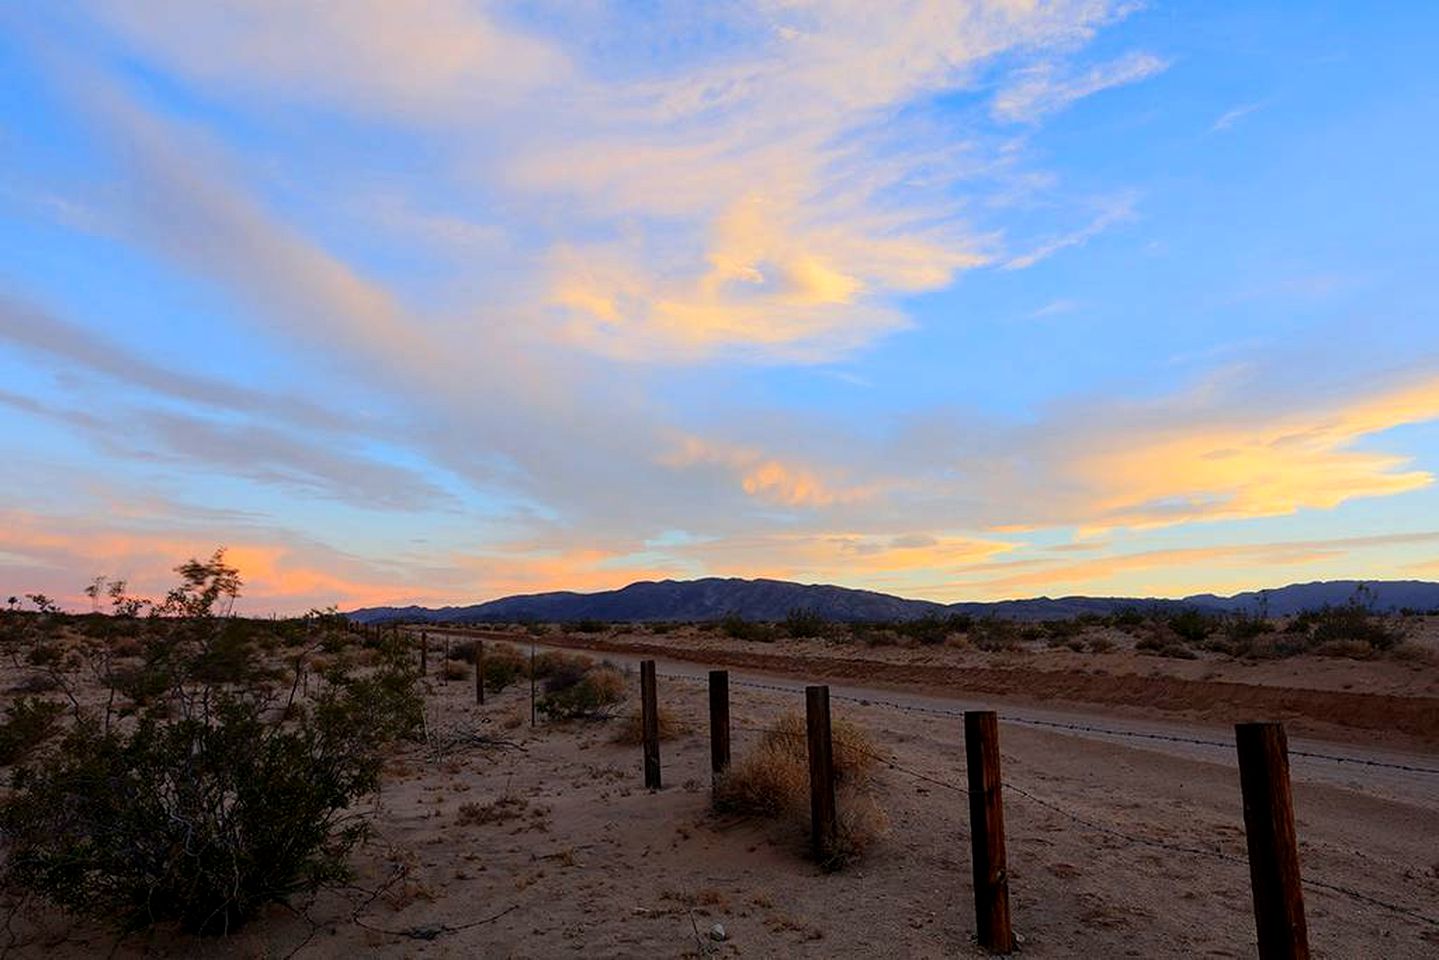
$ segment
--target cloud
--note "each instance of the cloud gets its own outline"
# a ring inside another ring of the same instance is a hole
[[[1087,586],[1134,584],[1148,577],[1152,582],[1157,574],[1193,575],[1196,570],[1211,578],[1216,569],[1236,568],[1242,571],[1238,580],[1250,588],[1258,580],[1287,576],[1276,572],[1276,568],[1295,567],[1345,560],[1356,552],[1397,547],[1421,546],[1439,542],[1439,532],[1420,533],[1249,544],[1228,544],[1142,551],[1089,558],[1070,563],[1031,559],[1011,564],[1002,562],[975,567],[964,580],[964,588],[988,596],[1021,596],[1040,590],[1055,596],[1058,591],[1082,589]],[[1368,561],[1356,569],[1374,569]]]
[[[1259,416],[1235,409],[1210,417],[1180,414],[1165,424],[1152,411],[1130,430],[1116,430],[1101,438],[1090,436],[1091,449],[1069,448],[1069,474],[1091,492],[1085,527],[1171,525],[1188,521],[1278,516],[1306,509],[1332,509],[1354,498],[1396,495],[1432,485],[1433,477],[1428,471],[1408,469],[1406,457],[1353,449],[1360,439],[1403,425],[1439,419],[1439,379],[1354,396],[1349,401]]]
[[[1078,72],[1064,73],[1051,64],[1041,64],[1029,69],[1017,82],[1001,90],[994,98],[991,110],[997,119],[1012,122],[1032,123],[1061,110],[1075,102],[1105,90],[1138,82],[1158,74],[1169,67],[1168,62],[1149,53],[1133,52],[1114,60]]]
[[[896,298],[946,287],[958,273],[993,261],[992,233],[964,221],[969,199],[958,185],[975,171],[997,169],[978,139],[956,147],[953,130],[925,132],[919,114],[934,95],[977,90],[986,71],[1009,71],[1009,60],[1068,55],[1097,29],[1129,11],[1119,0],[1063,0],[1042,4],[902,0],[884,7],[846,0],[814,3],[675,4],[658,25],[626,11],[572,6],[528,17],[501,4],[434,3],[418,11],[377,0],[348,4],[218,3],[174,8],[146,0],[109,0],[104,15],[127,50],[243,106],[262,103],[262,117],[302,104],[393,124],[408,121],[447,158],[438,173],[512,218],[482,232],[527,233],[517,249],[545,248],[539,296],[548,309],[507,320],[614,359],[688,363],[718,357],[771,362],[830,360],[905,326]],[[397,341],[404,309],[360,273],[274,229],[262,247],[253,207],[215,192],[167,160],[159,182],[193,199],[189,211],[161,202],[151,215],[166,236],[197,237],[218,226],[214,241],[172,253],[228,269],[230,283],[271,296],[292,286],[309,300],[365,318],[374,333]],[[411,224],[456,244],[474,244],[474,224],[452,217],[447,223]],[[655,57],[678,35],[727,40],[687,40],[688,58]],[[130,135],[154,157],[153,137],[132,121]],[[158,184],[140,192],[146,204],[170,199]],[[287,302],[287,314],[312,308],[310,303]],[[914,122],[898,116],[918,104]]]
[[[817,508],[864,500],[877,494],[874,488],[845,485],[842,481],[825,479],[817,469],[766,455],[761,450],[708,441],[692,436],[685,436],[678,445],[660,456],[659,463],[679,470],[699,465],[720,466],[733,475],[745,493],[758,499],[789,507]]]
[[[1027,253],[1009,258],[1002,266],[1007,270],[1026,269],[1066,249],[1083,245],[1115,224],[1131,221],[1135,217],[1133,201],[1127,198],[1110,205],[1099,213],[1085,226],[1078,230],[1045,240],[1038,246]]]
[[[554,44],[502,23],[485,5],[457,0],[429,0],[422,4],[398,4],[384,0],[348,0],[344,3],[216,0],[202,4],[175,4],[157,0],[102,0],[98,5],[102,15],[139,49],[192,78],[221,88],[335,105],[364,113],[380,110],[406,117],[453,119],[455,111],[491,108],[563,80],[571,72],[567,57]]]
[[[1257,101],[1249,103],[1241,104],[1223,113],[1214,121],[1209,129],[1211,133],[1225,132],[1231,129],[1240,121],[1251,114],[1268,106],[1268,101]]]

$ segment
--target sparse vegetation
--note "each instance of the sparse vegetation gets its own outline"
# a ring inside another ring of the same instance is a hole
[[[221,934],[250,920],[259,907],[345,878],[348,853],[364,834],[365,819],[353,810],[354,801],[377,788],[383,746],[418,729],[422,714],[408,649],[393,639],[380,646],[370,669],[354,675],[332,666],[308,701],[298,695],[304,656],[295,659],[289,688],[275,689],[279,668],[262,666],[257,650],[277,650],[291,640],[341,628],[317,616],[278,625],[215,616],[238,596],[242,581],[219,550],[206,561],[191,560],[177,568],[182,584],[167,595],[163,616],[147,620],[138,665],[99,673],[107,697],[103,713],[82,708],[59,666],[52,663],[52,676],[72,700],[68,721],[58,703],[22,699],[11,706],[0,740],[15,769],[12,791],[0,802],[0,829],[9,848],[5,879],[70,910],[133,930],[172,920],[191,934]],[[109,654],[93,650],[88,660],[109,665]],[[56,748],[37,753],[36,747],[58,734]]]
[[[793,711],[781,715],[764,733],[756,747],[740,758],[717,782],[713,799],[714,807],[721,812],[804,821],[808,817],[809,783],[805,718]],[[869,734],[852,722],[838,717],[832,721],[833,762],[837,786],[840,835],[822,865],[834,870],[857,858],[888,826],[882,810],[863,789],[877,759]]]

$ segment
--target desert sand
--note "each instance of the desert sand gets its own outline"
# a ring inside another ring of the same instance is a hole
[[[803,823],[735,818],[711,813],[705,683],[662,668],[660,698],[687,730],[662,745],[664,789],[644,790],[640,749],[612,741],[638,694],[611,719],[529,724],[528,686],[512,686],[477,706],[471,682],[428,679],[429,744],[408,746],[394,758],[374,807],[376,831],[358,858],[354,887],[270,912],[229,939],[199,943],[163,932],[117,943],[112,933],[27,904],[11,917],[9,955],[20,956],[413,957],[943,957],[984,955],[974,944],[960,709],[982,705],[1000,710],[1013,913],[1024,957],[1245,957],[1255,955],[1238,776],[1224,725],[1236,719],[1230,706],[1164,708],[1165,683],[1243,684],[1379,698],[1364,726],[1326,721],[1300,706],[1290,711],[1304,734],[1294,742],[1342,756],[1382,756],[1388,762],[1439,769],[1434,727],[1396,733],[1374,728],[1388,698],[1435,703],[1433,665],[1299,659],[1263,664],[1172,662],[1121,651],[1103,655],[986,656],[972,651],[830,650],[817,640],[767,645],[773,672],[733,666],[734,753],[741,756],[770,718],[802,706],[807,657],[821,676],[839,669],[824,658],[858,660],[836,684],[835,715],[857,721],[894,765],[877,771],[872,788],[890,823],[860,862],[826,875],[806,859]],[[1293,776],[1304,877],[1309,926],[1315,956],[1338,958],[1439,956],[1439,775],[1295,757]],[[997,692],[985,669],[1043,671],[1080,678],[1067,697],[1043,686]],[[732,641],[664,637],[664,646],[687,648],[691,673],[754,651]],[[1016,722],[1034,716],[1126,731],[1181,731],[1219,746],[1096,734]],[[611,647],[608,655],[627,668],[654,638],[612,633],[604,638],[551,635],[545,643]],[[1129,704],[1106,703],[1089,681],[1131,676],[1160,685],[1154,697]],[[1378,906],[1379,899],[1425,919]]]

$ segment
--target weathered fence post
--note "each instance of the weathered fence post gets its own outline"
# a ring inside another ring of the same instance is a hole
[[[642,734],[646,789],[656,790],[661,788],[660,758],[659,751],[659,726],[656,683],[655,660],[642,660],[641,665]]]
[[[806,686],[806,699],[807,740],[810,772],[811,802],[811,837],[813,853],[817,860],[824,861],[832,850],[837,833],[837,821],[828,686]]]
[[[716,779],[729,767],[731,754],[730,743],[730,724],[728,670],[711,670],[709,674],[709,698],[712,774]]]
[[[536,724],[536,685],[535,666],[536,660],[535,645],[532,640],[530,655],[529,673],[530,689],[530,703],[531,723],[532,729]]]
[[[977,939],[980,946],[994,953],[1010,954],[1014,947],[1009,901],[1007,863],[1005,845],[1000,758],[997,717],[993,711],[965,711],[964,724],[971,830],[972,859]]]
[[[443,657],[441,667],[442,678],[445,682],[449,682],[451,678],[449,670],[451,646],[451,636],[448,630],[445,634]]]
[[[485,705],[484,666],[484,642],[476,638],[473,649],[473,657],[475,673],[475,693],[477,705]]]
[[[427,632],[422,630],[421,635],[420,664],[420,672],[422,677],[427,675],[428,671],[428,639]]]
[[[1295,829],[1285,731],[1280,723],[1239,723],[1235,728],[1259,957],[1263,960],[1308,960],[1309,952]]]

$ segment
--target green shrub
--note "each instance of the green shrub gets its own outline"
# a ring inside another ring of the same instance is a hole
[[[1170,616],[1167,621],[1168,628],[1184,642],[1191,644],[1200,644],[1220,627],[1220,619],[1194,608],[1187,608]]]
[[[991,616],[975,622],[970,632],[970,640],[978,649],[990,652],[1001,652],[1018,648],[1021,640],[1019,626],[1011,619]]]
[[[487,690],[498,692],[518,681],[527,677],[529,668],[528,659],[514,646],[507,644],[498,644],[486,648],[483,667],[484,683]]]
[[[824,636],[828,626],[827,621],[819,614],[811,610],[795,608],[789,611],[786,617],[779,626],[787,636],[798,639]]]
[[[754,642],[773,642],[776,638],[776,629],[773,625],[747,620],[738,614],[730,612],[718,622],[719,630],[726,636],[736,639]]]
[[[625,699],[625,680],[623,674],[609,664],[581,671],[577,677],[572,675],[567,667],[564,672],[556,672],[546,679],[545,692],[536,702],[538,712],[551,719],[568,719],[598,715]]]
[[[32,697],[22,697],[7,708],[5,720],[0,725],[0,766],[8,766],[25,760],[45,741],[58,731],[61,717],[65,709],[62,703]]]

